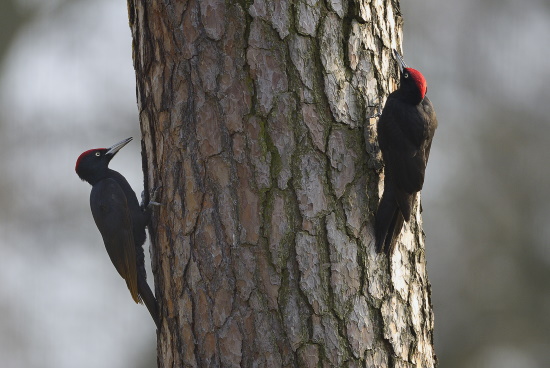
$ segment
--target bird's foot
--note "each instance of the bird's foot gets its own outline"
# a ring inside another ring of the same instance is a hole
[[[374,118],[377,118],[381,116],[382,115],[382,111],[381,104],[378,104],[373,106],[369,106],[367,107],[372,107],[377,108],[378,111],[374,114],[366,117],[369,119]]]
[[[154,188],[153,189],[149,197],[149,200],[146,206],[145,204],[144,191],[142,191],[141,195],[142,199],[141,203],[141,207],[145,210],[151,209],[152,206],[159,206],[162,204],[158,202],[156,202],[156,198],[158,194],[158,192],[162,187],[163,186],[159,186]]]
[[[152,192],[150,196],[150,202],[148,203],[154,203],[158,205],[160,205],[161,204],[154,201],[156,201],[159,190],[163,187],[162,186],[158,186],[154,188],[153,188]]]

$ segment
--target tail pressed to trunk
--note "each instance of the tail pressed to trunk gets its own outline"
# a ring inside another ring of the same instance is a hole
[[[160,324],[158,308],[157,302],[154,295],[152,291],[147,283],[146,279],[138,276],[138,290],[142,300],[150,313],[158,329],[160,329]]]
[[[375,221],[376,252],[383,252],[387,255],[390,256],[393,251],[397,239],[399,235],[404,222],[404,218],[398,206],[397,202],[392,189],[386,186],[376,214]]]

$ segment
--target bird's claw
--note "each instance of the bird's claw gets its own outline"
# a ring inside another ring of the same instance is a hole
[[[378,109],[378,111],[374,114],[367,117],[369,119],[373,118],[377,118],[381,116],[382,115],[382,111],[381,106],[380,104],[376,104],[378,105],[370,106],[368,107],[377,107]]]
[[[162,186],[158,186],[152,189],[147,205],[145,205],[144,191],[142,191],[141,195],[142,199],[141,206],[142,208],[149,209],[153,206],[158,206],[163,205],[160,203],[155,201],[159,190],[160,188],[161,190]]]
[[[152,194],[150,196],[150,202],[148,203],[155,203],[155,206],[156,205],[160,205],[160,203],[155,202],[158,192],[162,187],[163,186],[158,186],[154,188],[153,187]]]

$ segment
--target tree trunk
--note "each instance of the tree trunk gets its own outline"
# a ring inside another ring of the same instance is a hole
[[[397,1],[285,0],[273,1],[171,0],[160,1],[128,0],[130,24],[132,32],[146,189],[162,185],[159,201],[164,204],[156,211],[150,231],[155,287],[163,322],[158,338],[159,367],[333,367],[434,367],[436,362],[433,346],[433,321],[419,208],[410,225],[406,225],[391,261],[374,251],[373,222],[381,186],[381,161],[376,142],[375,121],[366,118],[396,85],[397,66],[390,53],[401,44],[401,20]]]

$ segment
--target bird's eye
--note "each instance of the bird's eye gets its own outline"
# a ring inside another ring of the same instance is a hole
[[[404,75],[404,78],[408,78],[409,76],[409,74],[408,73],[404,73],[403,77]]]
[[[95,155],[96,156],[98,157],[102,154],[100,152],[96,152]]]

